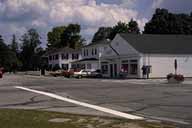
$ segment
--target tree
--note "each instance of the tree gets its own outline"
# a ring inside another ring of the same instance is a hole
[[[95,42],[109,38],[112,31],[112,27],[100,27],[96,33],[95,34],[92,40],[92,42]]]
[[[69,24],[66,28],[64,32],[62,33],[61,38],[62,43],[62,47],[69,47],[75,49],[79,48],[83,46],[83,44],[84,38],[83,40],[80,34],[81,28],[81,26],[77,24]]]
[[[41,43],[39,34],[38,33],[35,29],[32,29],[28,30],[28,32],[24,34],[21,38],[22,45],[21,50],[22,50],[21,53],[21,60],[23,64],[23,70],[27,70],[34,69],[34,65],[33,64],[35,60],[34,61],[33,56],[35,56],[36,52],[36,50]]]
[[[129,32],[129,28],[128,24],[122,22],[118,22],[117,25],[114,26],[112,31],[110,35],[110,39],[113,40],[113,38],[117,35],[115,34],[122,33],[128,33]]]
[[[100,27],[98,30],[95,34],[92,41],[93,42],[102,41],[100,40],[108,39],[113,40],[116,35],[116,34],[121,33],[125,33],[140,34],[140,30],[138,26],[138,23],[132,19],[131,20],[129,23],[118,22],[115,26],[111,27]]]
[[[128,29],[129,33],[138,34],[140,34],[140,30],[138,26],[138,23],[132,19],[131,20],[128,24]]]
[[[18,60],[15,53],[9,49],[9,47],[5,44],[3,39],[1,35],[0,36],[0,66],[3,66],[6,70],[10,70],[13,64],[17,64]]]
[[[8,50],[8,48],[4,42],[4,41],[1,35],[0,36],[0,51],[4,51]]]
[[[16,38],[16,36],[14,34],[12,37],[12,42],[10,46],[10,49],[17,54],[18,52],[18,44]]]
[[[37,49],[36,47],[35,53],[31,58],[32,62],[31,63],[33,70],[39,70],[37,69],[41,68],[42,64],[42,56],[45,52],[45,50],[43,48],[39,47]]]
[[[83,41],[85,40],[81,37],[80,33],[81,29],[81,26],[77,24],[70,24],[67,26],[62,26],[53,28],[52,32],[49,32],[48,35],[48,47],[51,48],[52,48],[69,47],[75,49],[79,48],[83,46]]]
[[[192,34],[192,17],[190,15],[186,14],[174,14],[169,12],[168,10],[164,9],[156,9],[156,11],[151,20],[145,25],[144,32],[146,34]]]
[[[51,32],[48,32],[47,37],[48,35],[48,45],[49,49],[51,47],[60,47],[62,43],[61,40],[61,36],[64,31],[66,28],[66,26],[60,26],[53,28]]]

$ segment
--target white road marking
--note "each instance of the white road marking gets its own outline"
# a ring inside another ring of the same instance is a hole
[[[82,102],[67,98],[51,93],[40,91],[36,90],[23,87],[19,86],[15,86],[15,88],[31,92],[40,94],[45,95],[49,97],[50,97],[60,100],[71,103],[85,107],[94,109],[100,111],[114,115],[128,119],[135,120],[144,120],[144,118],[142,117],[129,114],[114,110],[98,106]]]

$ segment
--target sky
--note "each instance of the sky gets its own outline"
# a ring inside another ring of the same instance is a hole
[[[42,42],[42,46],[45,47],[47,42],[47,32],[51,31],[52,28],[56,26],[66,25],[70,23],[76,23],[80,24],[82,29],[81,34],[86,39],[89,44],[95,32],[102,26],[113,26],[119,21],[125,22],[129,22],[132,18],[137,21],[141,30],[143,30],[145,23],[149,21],[156,8],[164,8],[168,9],[172,12],[177,13],[188,13],[192,12],[192,0],[0,0],[0,35],[2,35],[4,39],[9,44],[13,34],[16,34],[18,39],[19,39],[21,35],[31,28],[35,28],[40,33]]]

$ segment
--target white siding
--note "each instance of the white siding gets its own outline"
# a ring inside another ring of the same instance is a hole
[[[98,59],[99,58],[99,54],[103,54],[105,47],[109,46],[107,45],[109,44],[103,44],[101,45],[96,45],[90,46],[83,48],[82,49],[82,58],[85,59],[90,58],[94,58]],[[87,56],[87,52],[88,50],[88,54]],[[84,53],[85,51],[85,55]]]
[[[152,66],[152,73],[150,75],[151,78],[156,77],[166,77],[167,74],[171,73],[175,73],[174,66],[174,60],[177,59],[178,63],[178,69],[177,73],[179,74],[183,74],[186,77],[192,77],[192,56],[184,56],[176,55],[174,56],[167,55],[163,56],[153,56],[143,57],[142,63],[145,64],[144,60],[145,62],[146,60],[146,64]],[[178,57],[175,57],[176,56]]]
[[[49,61],[49,65],[52,65],[53,68],[56,64],[59,64],[60,68],[62,68],[62,64],[68,64],[69,66],[69,70],[71,67],[71,63],[75,61],[80,60],[82,58],[81,54],[77,52],[69,53],[68,54],[68,59],[62,59],[62,54],[66,54],[68,52],[60,52],[52,54],[48,55],[50,56],[53,56],[58,54],[59,55],[59,59],[57,60],[52,60],[54,59],[50,60]],[[79,59],[72,59],[72,54],[78,54],[79,55]]]
[[[129,43],[120,36],[118,34],[112,42],[111,41],[111,45],[117,52],[118,50],[118,52],[121,56],[126,55],[126,56],[128,55],[132,55],[136,54],[134,55],[140,54],[130,45],[129,44]]]

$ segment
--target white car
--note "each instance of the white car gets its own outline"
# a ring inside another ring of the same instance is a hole
[[[91,72],[83,70],[81,70],[77,72],[74,72],[73,77],[78,78],[86,77],[90,76]]]

